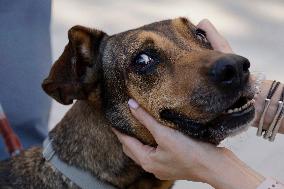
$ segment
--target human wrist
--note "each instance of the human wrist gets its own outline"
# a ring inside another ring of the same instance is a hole
[[[265,101],[266,98],[272,82],[271,80],[266,80],[264,81],[263,81],[260,87],[261,90],[259,94],[255,97],[256,102],[255,104],[256,114],[255,118],[251,126],[258,127],[259,122],[261,114],[263,110]],[[277,110],[279,100],[282,92],[283,86],[282,82],[277,89],[275,93],[271,99],[271,103],[270,104],[267,112],[265,116],[263,128],[266,131],[270,124],[272,122]],[[279,130],[280,133],[284,133],[284,122],[282,122],[282,124]]]
[[[222,189],[240,189],[238,188],[247,189],[255,189],[265,178],[250,168],[246,165],[240,160],[229,150],[220,147],[219,153],[220,155],[213,158],[211,162],[207,165],[207,171],[204,170],[202,175],[199,177],[201,182],[205,182],[205,183],[209,184],[215,188]]]

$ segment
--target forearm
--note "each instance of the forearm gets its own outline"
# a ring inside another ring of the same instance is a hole
[[[224,154],[219,158],[210,162],[209,171],[206,171],[206,173],[202,173],[202,178],[203,182],[207,183],[215,188],[220,189],[255,189],[264,181],[264,177],[253,170],[246,165],[240,160],[231,152],[228,150],[222,150],[225,151],[221,153]]]
[[[255,109],[256,107],[256,116],[255,120],[252,125],[255,127],[258,127],[258,125],[263,108],[264,102],[266,98],[271,85],[272,81],[266,80],[262,83],[261,89],[261,93],[256,97]],[[283,86],[283,84],[280,84],[277,90],[273,96],[271,100],[271,103],[265,117],[264,122],[264,130],[268,129],[269,126],[271,122],[272,122],[277,110],[279,100],[282,92]],[[284,121],[282,121],[281,126],[278,132],[284,134]]]

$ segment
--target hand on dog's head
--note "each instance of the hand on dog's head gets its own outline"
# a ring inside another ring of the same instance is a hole
[[[68,33],[69,41],[63,53],[53,66],[47,79],[43,82],[42,86],[45,92],[62,104],[72,104],[74,100],[83,100],[95,105],[98,111],[102,111],[113,126],[123,132],[134,136],[148,144],[155,144],[154,140],[148,131],[135,120],[128,109],[127,102],[129,98],[134,98],[152,115],[165,125],[177,129],[190,136],[206,141],[217,144],[226,137],[242,127],[253,118],[254,108],[242,108],[254,96],[249,83],[249,62],[244,58],[236,55],[226,54],[213,50],[206,39],[206,35],[202,30],[198,29],[185,18],[172,19],[147,25],[140,28],[109,36],[101,31],[78,26],[71,28]],[[229,114],[225,111],[236,108],[239,110]]]

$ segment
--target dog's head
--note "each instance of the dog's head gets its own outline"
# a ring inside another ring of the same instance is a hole
[[[140,105],[159,121],[166,126],[179,130],[187,135],[206,141],[217,144],[225,138],[239,130],[254,117],[253,97],[254,93],[250,83],[249,71],[250,63],[246,58],[232,54],[226,54],[212,50],[203,31],[198,29],[185,18],[179,18],[154,23],[132,30],[110,36],[100,31],[79,26],[72,27],[68,33],[69,41],[63,53],[53,66],[49,76],[43,83],[43,89],[51,96],[62,104],[71,104],[75,99],[88,101],[105,114],[106,118],[111,122],[113,126],[123,132],[136,137],[146,143],[151,144],[155,143],[151,135],[131,114],[127,105],[127,101],[132,98],[138,101]]]

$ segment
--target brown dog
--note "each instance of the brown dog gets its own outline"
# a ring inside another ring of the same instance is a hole
[[[71,166],[87,171],[101,180],[121,189],[170,189],[174,181],[162,181],[145,172],[131,160],[124,155],[120,144],[111,130],[112,126],[122,132],[136,137],[146,144],[155,145],[155,141],[150,134],[131,114],[127,105],[128,98],[134,98],[152,115],[164,125],[179,130],[185,134],[201,140],[217,144],[228,136],[245,127],[244,125],[254,117],[253,97],[254,93],[251,86],[249,76],[249,63],[247,59],[233,54],[226,54],[212,50],[203,31],[198,29],[185,18],[179,18],[155,23],[122,33],[110,36],[100,31],[79,26],[72,27],[68,32],[69,41],[63,53],[53,66],[49,75],[42,85],[45,92],[62,104],[72,104],[73,100],[77,100],[71,109],[49,134],[54,150],[60,159]],[[42,148],[38,147],[24,151],[20,155],[0,164],[0,188],[80,188],[62,175],[52,164],[44,159],[42,155]]]

